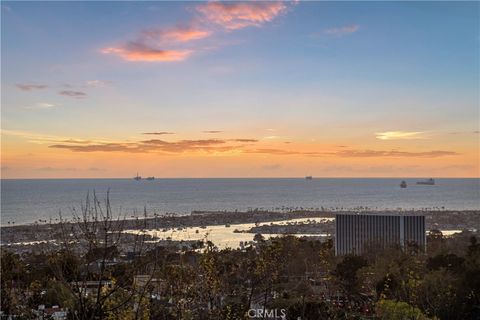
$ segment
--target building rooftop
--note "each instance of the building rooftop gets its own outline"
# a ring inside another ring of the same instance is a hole
[[[401,211],[393,212],[386,211],[384,212],[344,212],[334,213],[335,216],[348,215],[369,216],[423,216],[426,214],[419,212],[411,212],[413,211],[399,212]]]

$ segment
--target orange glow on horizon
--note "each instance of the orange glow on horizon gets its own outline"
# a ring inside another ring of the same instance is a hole
[[[95,145],[94,151],[85,152],[81,149],[55,148],[58,142],[50,141],[55,137],[49,137],[43,142],[19,136],[4,135],[2,149],[2,178],[62,178],[129,177],[137,172],[160,177],[299,177],[307,175],[324,177],[479,177],[478,151],[456,145],[456,151],[426,150],[413,145],[393,149],[373,143],[341,145],[332,143],[283,141],[244,139],[169,140],[164,147],[164,139],[159,149],[138,149],[139,151],[127,151],[137,146],[130,146],[124,151],[119,147],[112,148],[112,141],[91,142],[87,139],[71,139],[63,145],[82,148]],[[100,151],[102,145],[107,145],[106,151]]]

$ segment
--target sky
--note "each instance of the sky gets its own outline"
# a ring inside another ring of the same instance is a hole
[[[479,108],[480,4],[476,2],[99,2],[1,2],[1,140],[1,178],[103,178],[130,177],[137,175],[163,177],[364,177],[480,177]]]

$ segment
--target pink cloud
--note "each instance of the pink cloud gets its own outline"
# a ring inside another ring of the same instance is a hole
[[[118,56],[125,60],[130,61],[157,62],[167,62],[182,61],[189,57],[192,54],[193,50],[164,50],[153,47],[146,44],[135,42],[131,42],[119,47],[111,47],[102,49],[102,53],[107,54],[113,54]]]
[[[191,27],[176,27],[167,29],[159,28],[154,28],[146,30],[142,32],[142,36],[153,41],[158,41],[163,43],[174,42],[187,42],[202,39],[211,36],[211,31],[199,28]]]
[[[211,26],[218,25],[228,30],[233,30],[251,26],[259,26],[270,21],[287,10],[287,3],[279,1],[270,2],[210,2],[196,6],[194,11],[202,17],[196,17],[184,24],[171,27],[152,28],[139,32],[137,38],[121,45],[102,48],[101,53],[116,55],[127,61],[162,62],[170,62],[186,60],[194,53],[202,49],[193,46],[192,42],[210,37],[217,31]]]
[[[127,61],[160,62],[167,62],[182,61],[186,59],[193,53],[193,49],[187,49],[183,46],[179,47],[179,44],[183,44],[210,36],[212,32],[191,26],[188,27],[179,26],[170,28],[153,28],[140,32],[136,40],[127,42],[123,45],[112,47],[106,47],[100,51],[105,54],[113,54],[118,56]]]
[[[276,1],[274,2],[232,2],[228,3],[212,1],[206,4],[200,5],[196,7],[197,12],[203,15],[207,21],[221,26],[229,30],[233,30],[251,26],[259,26],[270,21],[287,10],[287,6],[285,2]]]

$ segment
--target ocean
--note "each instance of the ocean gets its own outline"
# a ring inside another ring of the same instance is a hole
[[[293,208],[315,209],[320,208],[354,209],[360,207],[367,207],[378,210],[387,209],[410,209],[441,208],[459,210],[471,209],[480,210],[480,179],[436,179],[435,186],[415,185],[416,179],[405,179],[408,185],[404,190],[399,187],[401,179],[393,178],[372,179],[330,178],[315,178],[311,180],[290,178],[269,179],[265,178],[207,179],[159,179],[153,181],[126,179],[75,179],[1,180],[1,225],[34,223],[39,220],[55,221],[59,216],[60,211],[65,218],[71,217],[73,207],[79,209],[87,194],[95,192],[100,199],[105,199],[109,189],[112,208],[117,212],[121,211],[126,217],[141,216],[145,206],[150,216],[156,213],[190,214],[192,210],[234,210],[243,211],[256,208],[274,210]]]

